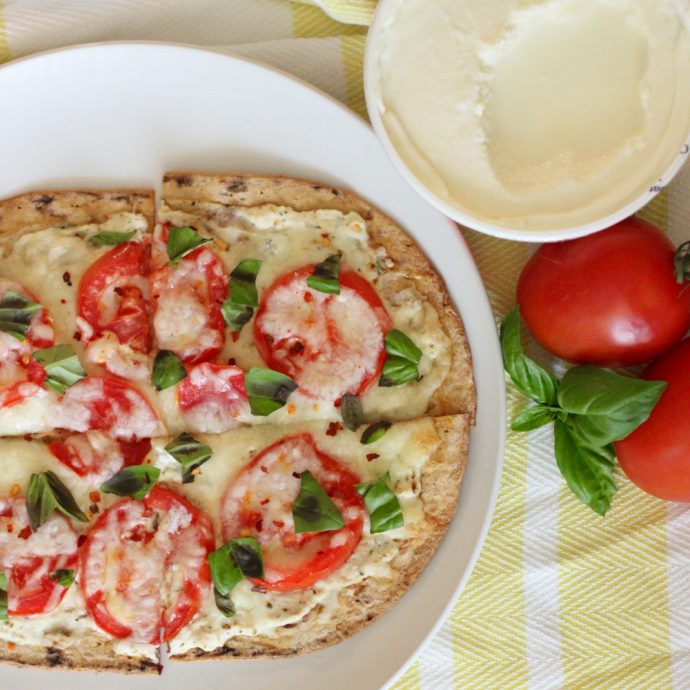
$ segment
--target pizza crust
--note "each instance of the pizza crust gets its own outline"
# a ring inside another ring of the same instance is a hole
[[[284,625],[271,634],[234,636],[214,650],[208,651],[197,648],[183,654],[173,655],[171,659],[184,661],[213,659],[221,657],[258,658],[286,657],[311,652],[337,643],[355,634],[392,607],[415,581],[433,555],[443,538],[455,511],[465,468],[469,441],[470,418],[466,415],[433,418],[438,445],[423,467],[421,475],[421,499],[424,509],[424,520],[410,536],[398,541],[398,551],[391,563],[392,577],[381,579],[367,577],[342,589],[337,606],[330,620],[326,623],[309,612],[301,621]]]
[[[461,319],[451,300],[444,282],[417,244],[392,220],[360,197],[348,190],[302,179],[278,176],[260,176],[244,174],[226,174],[172,172],[164,174],[162,196],[171,209],[195,213],[195,203],[202,202],[248,207],[270,204],[289,207],[297,211],[335,209],[344,212],[356,212],[365,220],[373,249],[383,248],[392,265],[390,279],[377,287],[385,293],[395,291],[404,282],[413,283],[416,290],[436,310],[442,328],[450,340],[452,349],[450,370],[429,402],[427,414],[437,416],[453,414],[468,414],[473,421],[476,413],[476,396],[470,351]]]

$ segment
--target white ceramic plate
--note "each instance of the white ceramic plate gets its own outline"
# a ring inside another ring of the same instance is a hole
[[[32,189],[79,186],[157,186],[164,170],[243,171],[304,176],[351,188],[393,217],[417,239],[445,278],[465,322],[473,354],[478,392],[478,420],[471,439],[471,454],[457,514],[441,548],[419,580],[395,608],[360,634],[334,647],[304,657],[275,661],[226,661],[168,665],[161,678],[145,678],[51,672],[50,685],[53,690],[97,686],[102,690],[241,688],[247,690],[374,689],[391,682],[440,623],[471,570],[488,527],[500,475],[504,434],[504,393],[502,368],[493,318],[482,283],[459,231],[401,180],[368,126],[349,110],[309,86],[254,63],[188,47],[153,44],[105,44],[61,50],[18,61],[0,69],[0,198]],[[31,690],[46,686],[47,672],[0,666],[0,687]]]

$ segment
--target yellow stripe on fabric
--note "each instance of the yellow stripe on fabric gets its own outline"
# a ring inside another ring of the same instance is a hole
[[[666,504],[641,492],[619,472],[618,479],[621,488],[605,518],[600,518],[571,495],[565,486],[561,492],[558,525],[558,577],[563,667],[566,687],[579,690],[583,688],[605,688],[609,690],[636,688],[664,689],[672,686],[669,626],[668,618]]]
[[[297,38],[318,38],[354,35],[366,35],[366,27],[342,23],[331,18],[320,8],[313,5],[296,2],[292,2],[292,12],[293,36]]]
[[[347,105],[364,118],[368,119],[364,93],[363,74],[364,51],[366,35],[348,36],[341,38],[341,46],[345,75],[345,81]]]
[[[523,537],[525,511],[528,444],[527,435],[509,432],[499,495],[492,523],[479,559],[467,585],[451,614],[451,635],[455,669],[455,687],[460,688],[510,690],[514,688],[526,688],[528,684],[525,621]],[[514,289],[519,273],[527,258],[527,245],[500,240],[469,231],[463,231],[488,290],[494,313],[499,320],[515,304]],[[525,398],[510,384],[507,392],[509,420],[525,405]]]
[[[324,8],[331,17],[341,22],[346,22],[352,24],[367,25],[371,23],[377,4],[377,0],[298,0],[298,1],[320,6]]]
[[[4,3],[0,1],[0,63],[8,61],[11,58],[4,16]]]
[[[408,669],[402,677],[392,686],[391,690],[419,690],[421,686],[420,666],[419,661],[415,661]]]
[[[652,223],[665,232],[668,232],[669,220],[668,210],[669,202],[669,190],[665,189],[660,193],[647,205],[636,214],[639,217]]]

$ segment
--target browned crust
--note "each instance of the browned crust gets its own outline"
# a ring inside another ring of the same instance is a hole
[[[232,206],[255,206],[263,204],[286,205],[298,211],[305,211],[329,208],[347,212],[356,211],[366,220],[373,248],[383,247],[394,264],[393,270],[400,280],[413,281],[417,290],[437,311],[442,328],[450,339],[452,349],[451,366],[445,380],[431,398],[427,411],[428,415],[469,414],[474,421],[476,409],[476,396],[470,351],[461,319],[450,298],[445,284],[419,246],[398,225],[372,205],[348,190],[312,181],[280,176],[262,176],[235,173],[227,174],[171,172],[164,175],[162,194],[164,200],[172,207],[194,212],[194,202],[217,203]]]
[[[434,428],[438,438],[438,446],[424,466],[421,477],[421,497],[424,507],[425,521],[412,536],[399,543],[399,552],[392,562],[393,578],[382,580],[369,578],[343,589],[340,596],[338,609],[329,624],[309,615],[297,623],[284,626],[271,635],[235,636],[213,651],[208,652],[197,648],[170,658],[183,661],[212,659],[222,657],[257,658],[282,658],[310,652],[335,644],[355,634],[392,607],[418,577],[440,544],[455,511],[468,451],[470,420],[468,415],[433,418]]]
[[[147,218],[151,230],[153,226],[155,217],[155,195],[153,190],[135,189],[117,189],[113,190],[49,190],[26,193],[0,201],[0,237],[12,239],[19,235],[55,226],[70,227],[91,224],[101,224],[115,213],[128,212],[142,214]]]
[[[162,671],[160,663],[145,657],[130,657],[115,653],[111,640],[94,638],[80,639],[78,644],[63,649],[53,646],[17,645],[10,650],[6,642],[0,642],[0,662],[4,662],[17,666],[28,666],[56,670],[72,670],[115,671],[125,673],[148,674],[158,674]]]

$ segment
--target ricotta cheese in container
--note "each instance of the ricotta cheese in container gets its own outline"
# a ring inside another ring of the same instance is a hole
[[[367,51],[367,98],[374,126],[403,164],[403,172],[449,215],[477,229],[519,239],[558,239],[593,231],[637,210],[662,183],[661,176],[680,167],[679,151],[687,155],[686,139],[690,128],[690,4],[675,0],[383,0]],[[571,234],[545,238],[542,233],[566,230]]]

